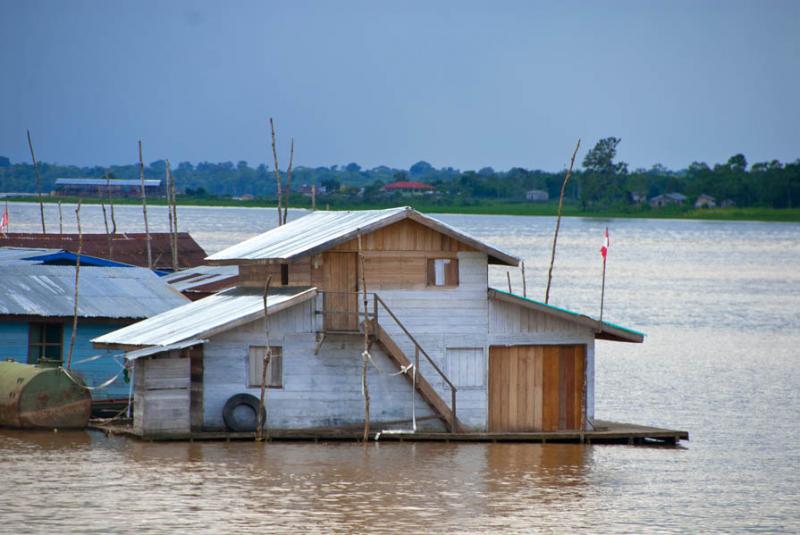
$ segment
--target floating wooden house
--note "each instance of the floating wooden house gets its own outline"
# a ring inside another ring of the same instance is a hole
[[[640,343],[643,334],[487,286],[489,265],[517,266],[520,259],[433,218],[405,207],[385,210],[346,212],[315,212],[208,257],[210,264],[238,266],[240,285],[93,339],[97,347],[125,350],[135,365],[134,432],[149,437],[187,437],[225,428],[231,400],[242,399],[241,394],[259,396],[267,326],[273,355],[267,374],[267,427],[271,430],[345,429],[364,424],[361,373],[364,328],[370,339],[368,380],[373,430],[395,429],[477,433],[581,431],[593,429],[595,339]],[[273,277],[266,325],[262,299],[266,277]],[[360,306],[362,263],[368,296],[367,311]]]
[[[80,374],[88,386],[94,388],[104,384],[110,379],[117,379],[92,392],[93,401],[128,400],[129,387],[121,373],[124,360],[120,352],[98,351],[92,347],[90,339],[184,304],[189,301],[148,269],[134,267],[99,267],[90,265],[81,267],[79,284],[78,323],[72,361],[72,370]],[[21,251],[0,248],[0,352],[0,360],[12,360],[23,363],[38,364],[41,359],[64,362],[67,358],[71,336],[74,307],[75,267],[32,263],[27,260],[14,262],[10,257]],[[48,254],[36,256],[51,258]]]

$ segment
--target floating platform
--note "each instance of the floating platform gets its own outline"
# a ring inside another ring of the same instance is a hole
[[[689,441],[688,431],[666,429],[632,424],[595,420],[594,430],[588,431],[527,432],[511,433],[470,432],[456,433],[419,431],[415,433],[409,432],[398,432],[396,429],[370,432],[370,441],[471,442],[495,443],[500,442],[531,443],[627,444],[634,445],[677,445],[681,440]],[[113,434],[125,435],[148,441],[213,441],[254,440],[254,432],[204,431],[178,435],[138,436],[130,426],[116,425],[94,424],[90,428]],[[269,430],[265,435],[265,440],[278,441],[361,441],[364,432],[348,429],[320,429],[303,430]]]

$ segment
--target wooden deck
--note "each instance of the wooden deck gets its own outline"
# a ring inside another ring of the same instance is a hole
[[[688,431],[666,429],[632,424],[596,420],[593,431],[570,431],[502,433],[468,432],[463,433],[425,432],[419,431],[415,433],[390,431],[373,432],[370,436],[370,441],[402,441],[471,442],[562,443],[607,444],[652,445],[676,445],[682,440],[689,441]],[[213,441],[254,440],[254,433],[211,431],[196,432],[189,435],[162,435],[150,437],[142,437],[135,434],[131,426],[94,424],[89,427],[107,434],[125,435],[148,441]],[[329,429],[310,429],[308,430],[269,430],[267,440],[278,441],[311,441],[315,442],[336,441],[360,441],[363,433],[355,430]]]

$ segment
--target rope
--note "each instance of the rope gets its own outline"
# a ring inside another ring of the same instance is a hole
[[[118,379],[120,375],[124,374],[124,369],[111,378],[99,385],[91,387],[84,384],[75,377],[72,374],[68,369],[62,368],[66,374],[76,385],[80,386],[85,389],[91,391],[99,390],[107,387]]]

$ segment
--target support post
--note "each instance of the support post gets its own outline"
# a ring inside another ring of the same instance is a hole
[[[144,167],[142,149],[142,143],[139,139],[138,147],[140,170],[140,176],[141,192],[143,211],[146,240],[146,246],[148,266],[149,269],[153,269],[151,245],[148,222],[146,197],[144,171]]]
[[[39,202],[42,229],[42,233],[46,234],[45,218],[41,190],[41,179],[38,165],[33,146],[30,130],[27,130],[27,138],[33,164],[36,180],[36,189]]]
[[[82,252],[82,231],[80,217],[81,202],[79,198],[75,212],[77,223],[79,240],[76,258],[75,281],[73,311],[73,319],[67,360],[66,365],[66,369],[70,369],[72,360],[77,329],[78,313],[79,288],[80,270],[80,260]]]
[[[510,275],[510,271],[507,271],[507,277],[508,291],[509,293],[513,293],[512,291],[512,287]]]
[[[259,408],[257,414],[256,441],[260,442],[264,440],[265,415],[267,370],[271,359],[270,332],[269,325],[268,302],[268,296],[271,279],[271,275],[266,279],[262,298],[265,322],[265,332],[266,348],[262,364],[262,372],[260,388],[260,395]]]
[[[521,263],[521,274],[522,278],[523,296],[527,298],[527,285],[526,281],[525,264],[524,259]]]
[[[362,388],[364,399],[364,410],[365,414],[363,438],[364,443],[368,442],[370,423],[370,399],[367,378],[368,355],[369,343],[367,322],[368,306],[368,302],[365,273],[365,264],[362,246],[362,239],[360,230],[359,229],[358,240],[358,249],[360,264],[362,295],[363,293],[364,327],[364,342],[362,356],[362,371],[361,375],[362,381]]]
[[[571,176],[574,163],[581,141],[579,137],[575,149],[571,158],[569,167],[561,187],[557,218],[553,241],[550,264],[548,272],[548,277],[544,303],[549,304],[549,298],[551,285],[553,268],[556,250],[557,240],[560,227],[561,217],[565,192],[568,181]]]
[[[59,199],[58,203],[59,219],[59,234],[63,239],[63,216],[62,207],[62,203]]]
[[[272,148],[274,163],[274,173],[276,178],[277,188],[277,203],[278,225],[279,227],[284,223],[282,215],[282,179],[280,175],[278,158],[276,144],[276,137],[273,119],[271,116],[269,120],[271,131],[271,136]]]

